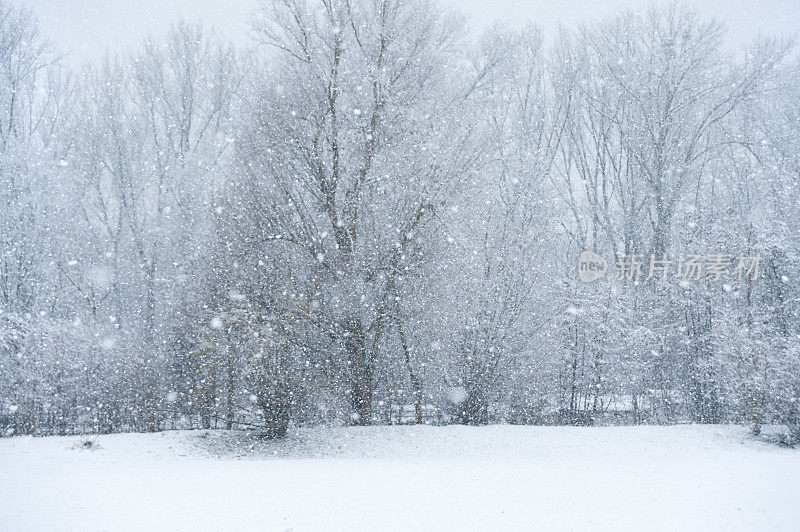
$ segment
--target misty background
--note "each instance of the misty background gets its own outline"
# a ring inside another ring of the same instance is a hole
[[[128,2],[110,2],[106,0],[22,0],[19,4],[33,10],[37,14],[42,29],[59,49],[69,53],[63,60],[73,64],[100,59],[107,50],[112,52],[138,45],[149,34],[162,35],[177,18],[182,17],[191,22],[203,22],[211,25],[225,37],[240,46],[249,44],[250,29],[247,20],[258,4],[258,0],[135,0]],[[474,30],[481,30],[496,21],[519,26],[529,19],[541,27],[547,40],[560,23],[570,25],[604,17],[625,9],[644,9],[651,5],[665,5],[665,1],[631,0],[567,0],[554,2],[549,0],[516,1],[512,0],[466,0],[446,3],[469,15]],[[729,45],[743,44],[760,33],[787,37],[797,34],[800,17],[800,3],[793,0],[769,0],[757,2],[742,0],[727,1],[723,0],[703,1],[691,0],[684,3],[708,15],[721,18],[729,29],[726,38]]]

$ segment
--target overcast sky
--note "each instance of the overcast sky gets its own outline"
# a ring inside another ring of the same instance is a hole
[[[200,20],[213,25],[222,33],[239,44],[247,43],[247,18],[256,6],[258,0],[16,0],[21,4],[31,8],[38,14],[42,28],[52,39],[59,49],[70,52],[67,61],[74,63],[100,58],[107,48],[114,50],[137,44],[149,33],[159,34],[164,32],[172,21],[181,16],[189,20]],[[514,24],[530,18],[539,24],[550,34],[560,21],[571,24],[600,15],[606,15],[625,8],[646,8],[650,0],[462,0],[449,3],[471,15],[474,25],[480,28],[498,19]],[[730,29],[729,42],[734,43],[750,39],[759,32],[789,36],[800,32],[800,0],[689,0],[690,4],[709,14],[724,20]]]

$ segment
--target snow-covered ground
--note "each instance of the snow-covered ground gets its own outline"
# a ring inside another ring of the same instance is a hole
[[[742,427],[698,426],[591,428],[499,426],[481,427],[429,427],[322,428],[294,431],[286,442],[267,442],[236,432],[204,431],[94,436],[94,449],[83,448],[80,437],[0,439],[0,530],[497,530],[501,529],[704,530],[798,530],[800,526],[800,452],[751,440]]]

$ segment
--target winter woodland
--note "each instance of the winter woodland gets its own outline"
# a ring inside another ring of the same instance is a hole
[[[537,25],[495,26],[479,35],[458,12],[428,0],[262,0],[251,18],[251,46],[238,49],[204,26],[176,20],[169,33],[80,68],[68,67],[28,10],[0,0],[0,433],[6,436],[159,431],[180,428],[246,429],[281,438],[290,426],[426,424],[547,424],[570,425],[727,423],[782,426],[786,439],[800,440],[800,66],[793,43],[766,35],[739,49],[726,45],[724,23],[679,4],[617,14],[544,37]],[[760,257],[758,276],[646,276],[649,257],[671,261],[689,254]],[[611,275],[590,284],[578,279],[578,256],[586,249],[606,258],[613,270],[618,257],[641,256],[644,276],[636,281]]]

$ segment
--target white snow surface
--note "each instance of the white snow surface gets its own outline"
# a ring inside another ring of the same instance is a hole
[[[0,530],[353,530],[798,530],[800,526],[800,452],[753,440],[745,428],[730,426],[615,427],[603,428],[502,426],[482,427],[432,427],[424,426],[304,429],[292,431],[286,441],[272,443],[238,431],[187,431],[83,437],[15,438],[0,439]],[[82,446],[86,439],[93,440],[93,449]]]

